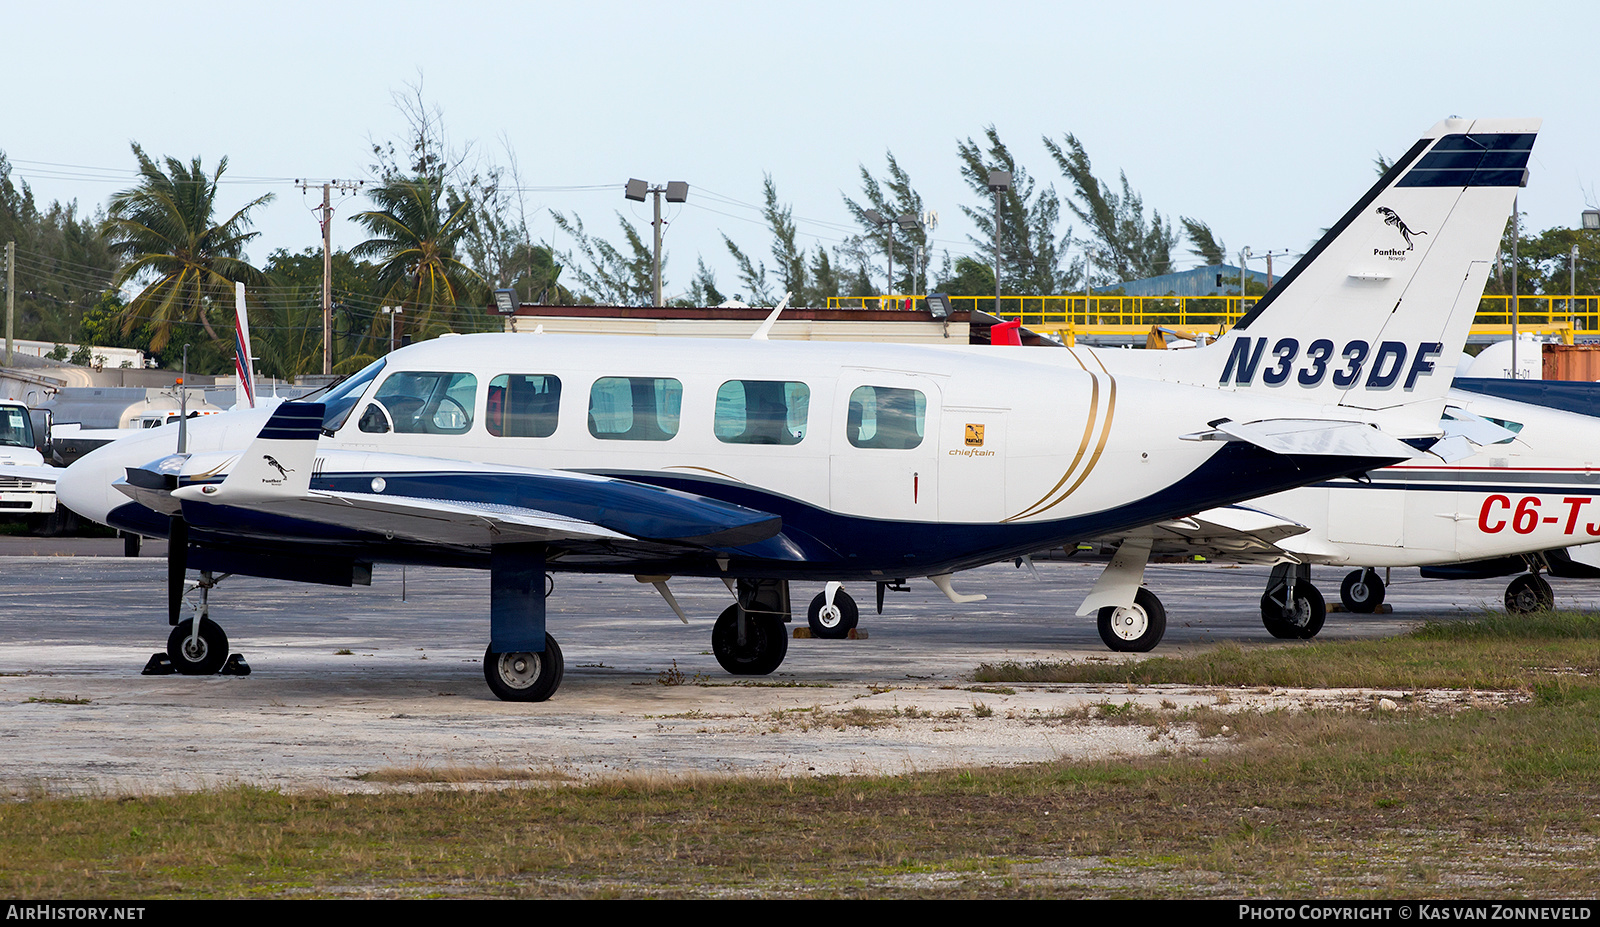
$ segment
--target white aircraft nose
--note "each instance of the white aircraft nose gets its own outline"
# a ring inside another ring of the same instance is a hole
[[[62,473],[57,482],[57,502],[86,518],[105,525],[108,513],[131,500],[112,486],[114,481],[125,476],[127,467],[148,463],[170,452],[175,431],[168,429],[150,429],[113,442],[96,449],[73,463]]]

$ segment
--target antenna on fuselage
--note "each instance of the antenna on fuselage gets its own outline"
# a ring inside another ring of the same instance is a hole
[[[787,291],[784,296],[752,336],[750,340],[768,340],[768,334],[774,325],[778,317],[786,306],[793,293]]]

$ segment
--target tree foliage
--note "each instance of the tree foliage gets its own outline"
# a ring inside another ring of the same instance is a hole
[[[961,208],[978,229],[980,237],[969,238],[979,254],[992,258],[994,238],[994,195],[987,187],[990,171],[1009,171],[1012,176],[1012,188],[1000,195],[1001,290],[1010,295],[1049,295],[1071,290],[1078,275],[1075,268],[1063,265],[1072,237],[1072,229],[1059,234],[1060,202],[1052,185],[1036,191],[1034,179],[1017,162],[992,125],[985,130],[986,146],[969,138],[958,144],[961,175],[983,206]]]
[[[654,305],[653,245],[648,245],[630,222],[619,212],[616,217],[623,232],[626,252],[603,239],[591,236],[586,231],[581,218],[552,211],[557,227],[573,239],[575,251],[562,252],[561,258],[577,285],[592,302],[608,305]],[[665,292],[668,255],[664,250],[661,259],[663,287]]]
[[[423,174],[397,179],[369,190],[367,195],[378,208],[351,217],[373,236],[351,249],[353,258],[372,258],[377,264],[378,287],[383,299],[404,305],[403,326],[427,339],[445,331],[474,331],[484,326],[485,280],[458,257],[458,244],[467,231],[467,203],[459,201],[447,204],[444,184],[434,177]]]
[[[262,274],[244,260],[243,247],[260,233],[248,232],[250,211],[272,200],[270,193],[254,199],[220,223],[215,218],[218,182],[228,166],[226,157],[219,160],[215,172],[208,176],[198,155],[187,166],[173,157],[166,158],[166,172],[136,144],[131,147],[139,165],[140,184],[112,196],[108,216],[101,227],[111,254],[123,261],[112,283],[115,287],[133,279],[150,281],[125,308],[122,325],[125,334],[148,322],[152,326],[151,349],[160,352],[172,338],[175,323],[199,323],[211,343],[223,340],[211,315],[232,312],[234,283],[259,283]]]
[[[1069,132],[1060,146],[1048,137],[1043,138],[1045,146],[1074,189],[1074,197],[1067,200],[1068,207],[1085,225],[1092,237],[1084,242],[1092,258],[1091,274],[1095,284],[1113,284],[1173,272],[1172,252],[1180,238],[1171,223],[1154,210],[1147,221],[1141,196],[1132,189],[1125,173],[1120,175],[1122,193],[1118,194],[1093,175],[1091,163],[1080,141]]]
[[[919,223],[925,210],[923,198],[915,189],[909,175],[898,163],[891,151],[886,151],[887,173],[880,181],[863,165],[858,165],[863,191],[863,202],[844,197],[846,209],[862,230],[850,245],[849,251],[858,258],[859,267],[866,273],[866,256],[877,252],[886,258],[892,253],[896,277],[888,281],[886,265],[885,272],[888,286],[884,293],[913,293],[917,288],[918,248],[922,249],[923,261],[928,251],[928,231],[920,225],[911,229],[902,228],[897,221],[902,216],[917,217]],[[889,222],[880,227],[868,217],[867,210],[874,210]]]

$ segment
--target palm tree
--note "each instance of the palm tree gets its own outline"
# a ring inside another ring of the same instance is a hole
[[[243,247],[260,233],[244,231],[251,224],[247,213],[274,198],[270,193],[251,201],[221,224],[213,221],[218,182],[227,167],[227,158],[220,159],[214,173],[208,177],[198,156],[187,167],[175,158],[166,158],[166,173],[136,144],[132,145],[142,179],[138,186],[114,195],[102,230],[112,254],[124,261],[113,280],[114,287],[141,276],[154,278],[125,308],[120,322],[126,335],[147,321],[151,324],[151,350],[159,352],[170,342],[173,324],[199,323],[213,342],[221,341],[208,316],[212,306],[231,306],[234,282],[256,283],[262,274],[243,259]]]
[[[372,190],[368,195],[379,208],[352,216],[374,236],[351,249],[351,256],[378,261],[379,293],[405,306],[404,322],[426,336],[432,329],[447,329],[463,321],[475,328],[471,319],[456,319],[457,308],[472,302],[472,290],[485,284],[480,275],[457,258],[457,244],[469,230],[469,201],[442,203],[446,187],[439,178],[422,175],[406,179],[397,179]]]

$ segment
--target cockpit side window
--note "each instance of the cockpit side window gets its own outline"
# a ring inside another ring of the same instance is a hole
[[[476,377],[468,373],[420,371],[399,371],[390,375],[379,387],[374,397],[375,404],[381,405],[395,432],[405,434],[463,434],[471,428],[476,389]],[[382,419],[377,410],[369,408],[361,418],[362,431],[386,432],[388,427],[370,427]]]
[[[734,380],[724,383],[718,390],[715,409],[714,432],[720,442],[737,444],[790,445],[799,443],[804,437],[807,424],[810,391],[807,385],[799,382],[752,380]]]
[[[337,384],[320,400],[325,404],[323,430],[331,434],[341,428],[352,410],[372,381],[376,379],[385,366],[386,359],[380,358],[356,374]],[[309,401],[315,398],[313,394],[305,398]]]
[[[491,435],[508,437],[550,437],[557,427],[561,390],[560,378],[552,375],[513,374],[496,376],[491,380],[486,398],[485,425]]]
[[[905,449],[917,448],[922,442],[925,428],[926,396],[919,390],[889,387],[860,386],[851,393],[847,413],[846,436],[854,447]]]
[[[588,429],[594,437],[606,440],[666,441],[675,436],[679,429],[682,393],[681,381],[671,378],[629,377],[605,377],[597,380],[591,389],[588,417]]]

